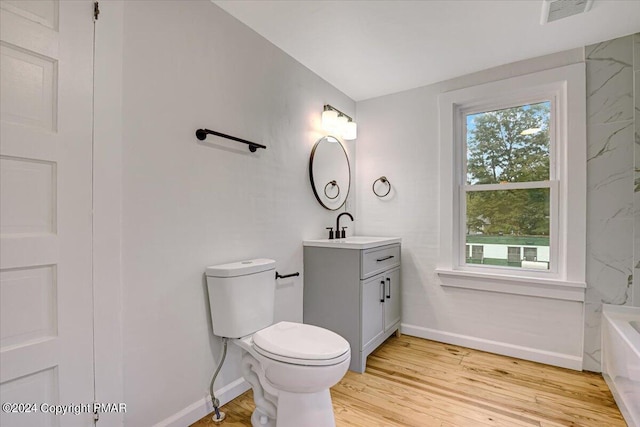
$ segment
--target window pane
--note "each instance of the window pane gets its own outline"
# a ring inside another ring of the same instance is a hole
[[[520,267],[521,265],[520,247],[513,247],[509,246],[508,249],[507,256],[508,254],[508,265]]]
[[[472,250],[471,252],[471,256],[467,261],[468,263],[481,264],[482,264],[483,260],[483,246],[481,245],[473,245],[472,247],[471,245]]]
[[[537,248],[533,247],[525,247],[524,250],[524,259],[527,261],[537,261]]]
[[[466,195],[466,244],[472,245],[471,258],[467,258],[467,263],[496,265],[532,269],[549,269],[549,241],[550,225],[549,214],[550,188],[536,188],[534,189],[483,191],[469,191]],[[483,248],[476,251],[483,253],[481,257],[475,256],[476,247]]]
[[[543,102],[504,109],[467,115],[466,122],[467,183],[472,185],[477,184],[488,184],[504,182],[520,182],[543,181],[550,179],[549,166],[549,129],[551,102]]]

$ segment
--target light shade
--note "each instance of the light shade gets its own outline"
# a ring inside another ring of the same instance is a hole
[[[335,135],[339,135],[346,140],[352,140],[357,138],[357,127],[352,118],[329,104],[325,104],[322,116],[322,129]]]
[[[338,121],[338,113],[333,110],[325,110],[322,114],[322,128],[326,131],[332,132],[336,129]]]
[[[343,133],[343,139],[348,140],[353,140],[357,138],[357,126],[356,122],[352,121],[350,121],[346,123]]]

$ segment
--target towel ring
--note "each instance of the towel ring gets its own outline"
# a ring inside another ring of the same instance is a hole
[[[384,176],[381,176],[381,177],[375,180],[372,185],[372,189],[375,195],[382,198],[386,196],[390,193],[391,187],[390,181]],[[379,194],[375,189],[375,185],[378,181],[382,182],[382,183],[387,185],[388,188],[385,194]]]
[[[324,188],[324,193],[327,198],[331,200],[335,199],[339,196],[340,192],[340,188],[335,179],[327,183]],[[330,184],[333,187],[337,187],[337,194],[333,197],[329,196],[327,192],[327,189]]]

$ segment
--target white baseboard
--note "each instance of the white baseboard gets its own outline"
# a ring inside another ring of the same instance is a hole
[[[431,329],[402,323],[400,331],[404,334],[479,350],[541,363],[581,371],[583,364],[582,356],[578,356],[553,352],[496,341]]]
[[[173,415],[165,419],[154,425],[154,427],[182,427],[190,425],[213,411],[211,396],[208,396],[197,401]],[[234,399],[249,389],[250,385],[242,378],[240,378],[214,392],[220,401],[221,406]]]

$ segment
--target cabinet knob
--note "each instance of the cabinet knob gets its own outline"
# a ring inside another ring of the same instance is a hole
[[[380,300],[381,303],[384,303],[385,301],[385,281],[383,280],[379,283],[381,283],[382,297]]]

